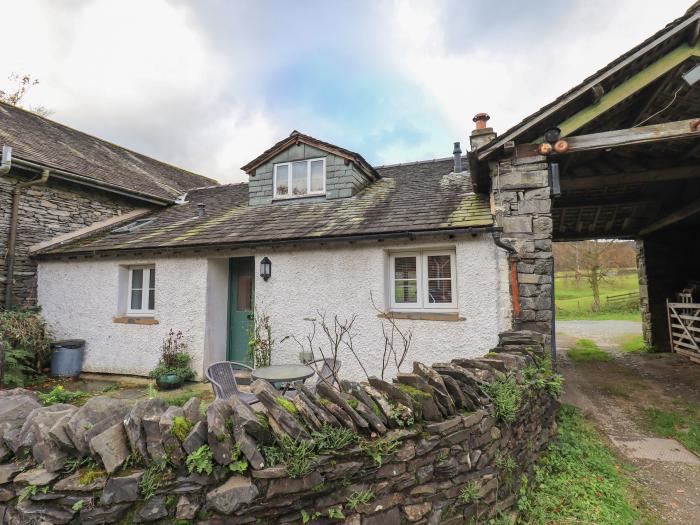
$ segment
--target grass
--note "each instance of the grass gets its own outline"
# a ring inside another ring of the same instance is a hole
[[[655,408],[649,408],[644,410],[643,426],[649,431],[659,436],[663,437],[674,438],[695,454],[700,456],[700,408],[686,403],[680,403],[678,409],[672,410],[663,410]]]
[[[577,284],[575,280],[564,272],[557,272],[555,279],[555,292],[556,314],[558,320],[625,320],[640,321],[641,317],[637,307],[623,309],[605,310],[598,312],[592,312],[593,297],[590,288],[584,278]],[[631,273],[613,277],[602,283],[600,291],[602,306],[605,307],[605,296],[633,292],[638,292],[638,279],[636,273]]]
[[[645,344],[642,334],[637,336],[626,336],[621,339],[619,348],[621,352],[626,353],[632,353],[636,352],[645,353],[653,353],[654,351],[653,347],[649,347]]]
[[[563,405],[558,417],[559,429],[559,439],[551,444],[540,460],[535,470],[535,480],[531,491],[523,490],[519,499],[520,523],[531,525],[568,524],[629,525],[648,522],[648,518],[639,511],[632,485],[627,473],[627,466],[621,463],[603,442],[594,427],[584,419],[579,410],[570,405]]]
[[[609,361],[612,356],[603,350],[591,340],[587,339],[579,339],[574,346],[568,349],[567,352],[568,357],[573,361],[578,362],[600,362]]]

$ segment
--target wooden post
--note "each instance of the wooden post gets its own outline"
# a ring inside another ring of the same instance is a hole
[[[675,352],[673,336],[672,325],[671,314],[671,310],[669,306],[669,301],[670,300],[666,299],[666,307],[668,323],[669,337],[670,342],[671,352]]]

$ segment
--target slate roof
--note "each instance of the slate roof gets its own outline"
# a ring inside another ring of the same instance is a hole
[[[189,250],[196,248],[276,243],[349,237],[360,235],[384,235],[492,227],[493,221],[487,197],[473,193],[469,173],[451,174],[452,158],[376,168],[381,177],[353,197],[328,200],[322,198],[293,200],[268,204],[248,206],[248,183],[226,185],[195,190],[188,194],[188,204],[175,205],[151,214],[154,221],[128,233],[102,233],[41,251],[41,255],[136,251],[150,249]],[[196,216],[197,203],[205,204],[206,216],[201,218]]]
[[[111,188],[168,202],[192,188],[219,184],[215,180],[175,167],[121,147],[58,123],[36,114],[8,104],[0,102],[0,144],[12,146],[13,157],[61,170],[76,176],[76,182],[83,178]]]

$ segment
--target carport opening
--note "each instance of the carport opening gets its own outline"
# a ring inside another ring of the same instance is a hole
[[[557,242],[553,245],[555,276],[555,318],[560,327],[567,331],[569,343],[572,336],[588,342],[593,333],[599,330],[610,330],[609,337],[605,338],[608,343],[624,351],[649,351],[642,336],[639,277],[637,269],[637,250],[635,241],[615,239],[594,239],[585,241]],[[613,321],[609,323],[594,325],[599,321]]]

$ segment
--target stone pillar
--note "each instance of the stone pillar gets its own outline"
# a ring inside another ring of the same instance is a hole
[[[491,167],[492,187],[492,199],[496,216],[496,224],[503,228],[502,239],[515,247],[520,258],[517,268],[521,306],[520,329],[542,333],[547,347],[551,346],[551,335],[553,319],[552,302],[552,278],[553,272],[551,194],[547,158],[526,151],[519,156],[517,147],[512,156],[493,163]]]

